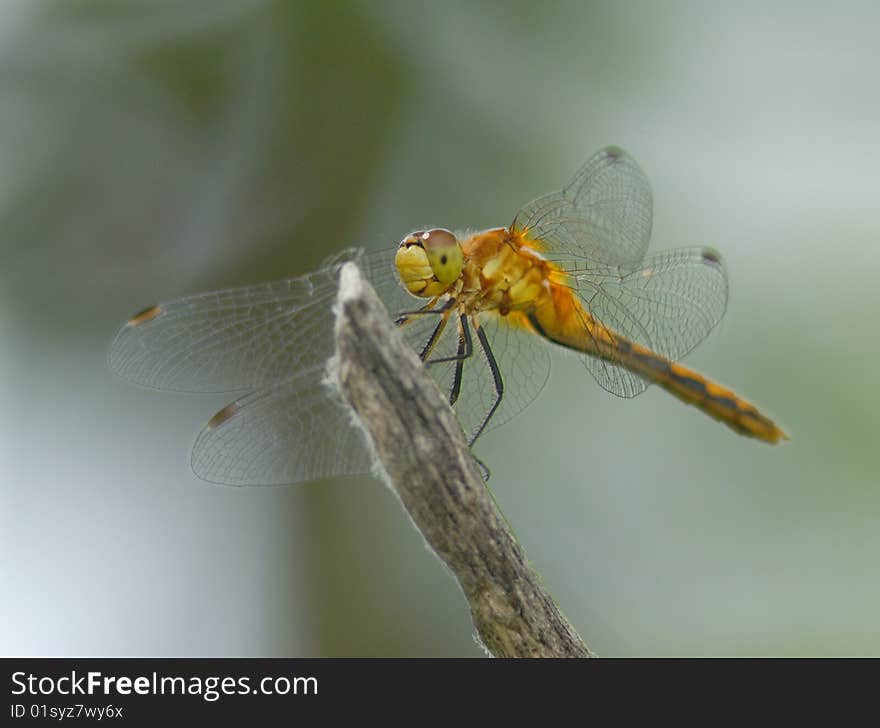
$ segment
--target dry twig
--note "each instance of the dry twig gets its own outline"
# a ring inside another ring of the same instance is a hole
[[[482,479],[454,413],[412,350],[405,344],[376,295],[354,264],[348,263],[341,272],[336,329],[335,373],[342,392],[366,430],[387,478],[414,523],[435,553],[448,565],[464,591],[478,636],[489,653],[498,657],[589,657],[590,651],[543,588],[538,574],[531,568]]]

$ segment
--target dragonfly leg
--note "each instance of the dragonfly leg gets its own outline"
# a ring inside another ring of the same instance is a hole
[[[496,399],[477,430],[471,439],[469,444],[471,447],[485,429],[489,422],[496,412],[502,401],[504,392],[504,386],[501,374],[487,338],[484,331],[479,325],[475,319],[474,325],[480,345],[485,355],[493,380],[496,395]]]
[[[450,391],[449,401],[451,407],[455,404],[460,393],[464,361],[473,355],[473,342],[466,315],[461,315],[458,322],[459,334],[458,352],[456,356],[430,361],[426,364],[431,364],[446,361],[456,361],[453,383]],[[489,480],[491,473],[489,468],[480,458],[473,456],[480,470],[481,477],[485,483]]]
[[[456,356],[432,360],[425,364],[429,365],[442,362],[455,361],[456,363],[453,382],[450,392],[449,399],[450,406],[453,406],[457,400],[460,393],[462,378],[464,361],[473,355],[473,347],[471,335],[466,316],[461,315],[458,322],[459,334],[458,351]]]
[[[403,311],[398,313],[395,319],[395,326],[403,326],[422,316],[429,315],[442,315],[456,303],[455,299],[451,298],[438,308],[433,308],[436,304],[438,297],[437,296],[420,309],[411,311]]]
[[[453,362],[462,362],[473,355],[473,346],[471,334],[467,322],[466,318],[463,314],[458,320],[459,336],[458,349],[457,354],[453,356],[431,359],[425,362],[427,366],[440,363]]]
[[[447,308],[431,335],[425,344],[420,354],[420,358],[423,363],[425,362],[445,329],[452,312],[451,308]]]
[[[477,465],[480,470],[480,473],[484,483],[490,479],[491,475],[491,471],[485,462],[472,453],[472,456]]]

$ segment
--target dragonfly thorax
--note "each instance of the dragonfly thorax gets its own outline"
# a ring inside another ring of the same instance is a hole
[[[496,228],[475,234],[463,244],[467,261],[463,287],[466,292],[471,292],[468,308],[473,311],[493,311],[505,316],[512,311],[531,312],[550,296],[550,280],[555,271],[532,246],[522,233],[505,228]]]

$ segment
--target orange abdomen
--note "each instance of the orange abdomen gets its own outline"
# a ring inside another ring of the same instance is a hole
[[[547,294],[527,318],[534,330],[548,339],[571,349],[614,362],[652,383],[656,384],[686,403],[694,406],[741,434],[772,443],[789,438],[780,428],[754,406],[731,391],[679,363],[673,362],[602,325],[587,312],[569,288],[552,283]]]

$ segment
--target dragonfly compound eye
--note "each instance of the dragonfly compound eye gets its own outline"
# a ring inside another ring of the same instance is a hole
[[[422,233],[421,239],[431,267],[435,276],[440,283],[447,285],[452,283],[460,276],[463,265],[463,255],[462,250],[454,234],[445,229],[437,228]]]
[[[463,265],[463,255],[462,250],[456,238],[450,231],[438,228],[430,230],[413,232],[402,239],[395,254],[395,263],[400,280],[409,292],[418,297],[429,298],[443,294],[449,285],[460,276]]]

